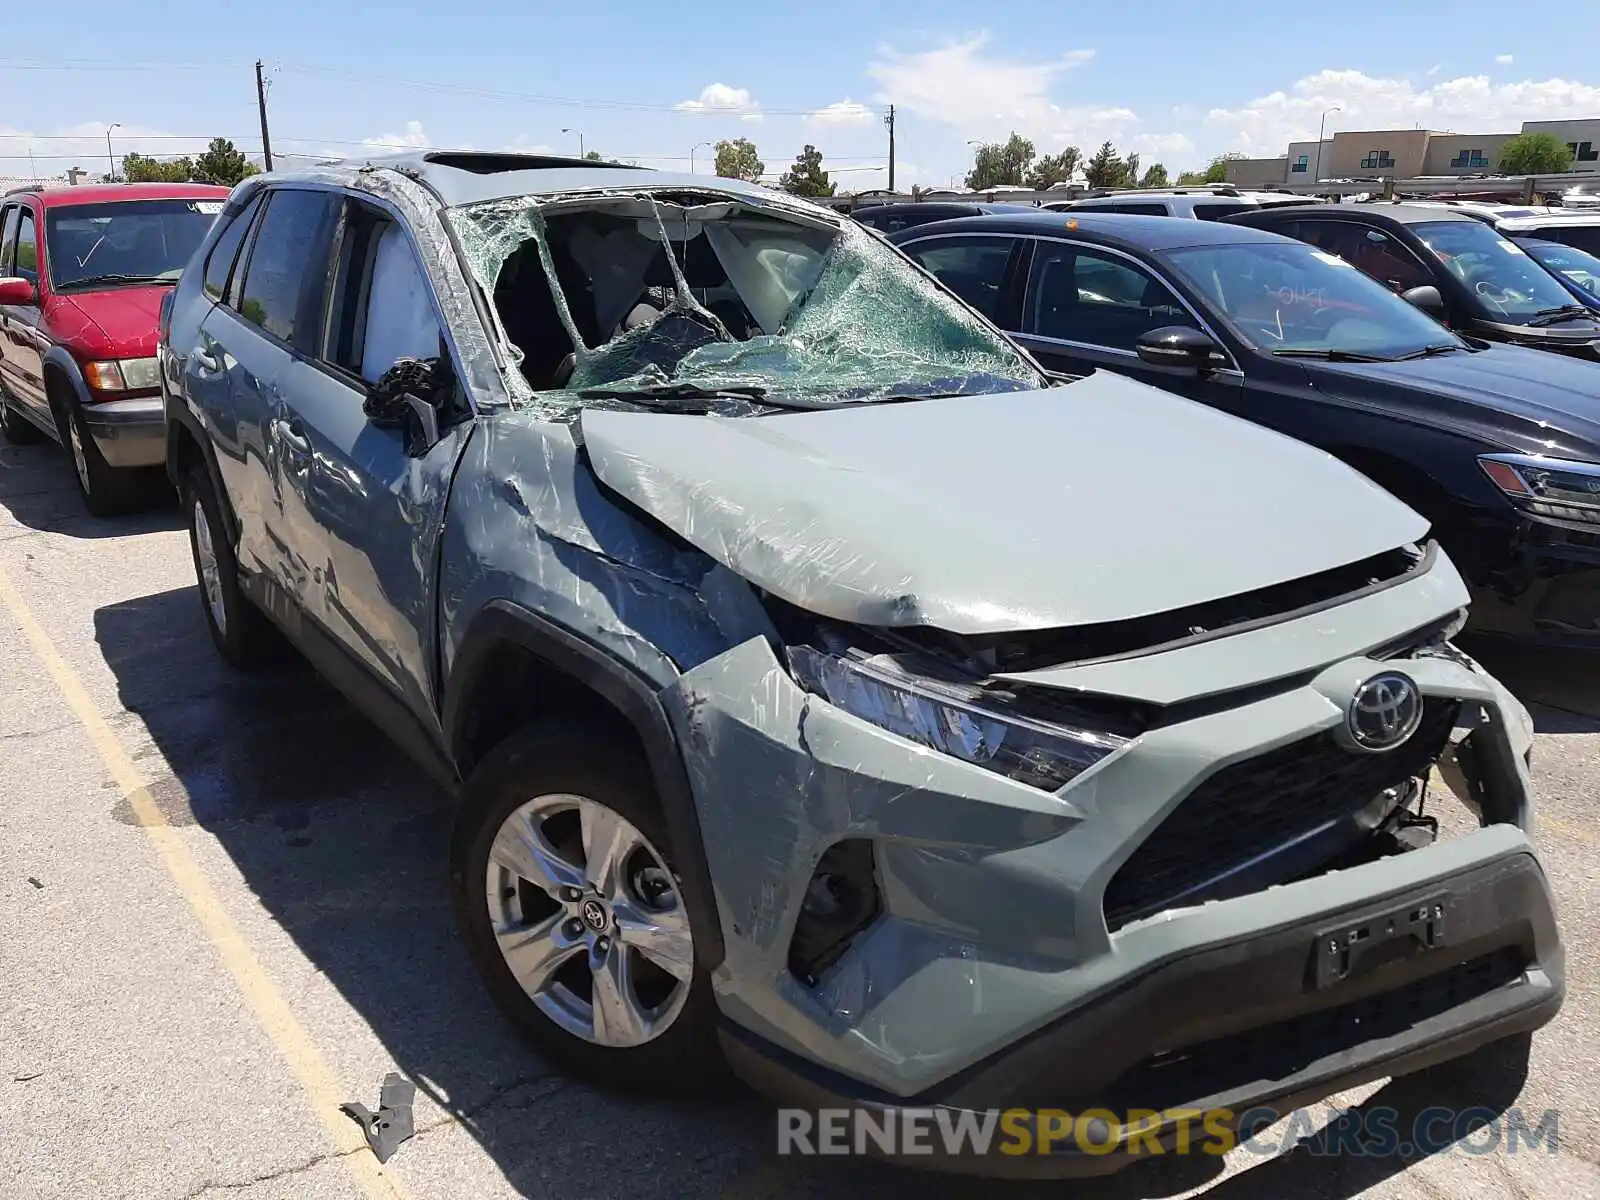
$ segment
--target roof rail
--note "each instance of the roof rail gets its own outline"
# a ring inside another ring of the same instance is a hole
[[[27,193],[32,193],[41,192],[46,189],[44,184],[35,182],[36,183],[27,183],[13,187],[0,194],[6,196]]]

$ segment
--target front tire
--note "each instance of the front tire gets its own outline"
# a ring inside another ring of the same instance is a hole
[[[204,617],[215,647],[225,660],[239,669],[251,668],[265,658],[274,638],[266,616],[241,592],[236,559],[221,519],[220,506],[205,470],[196,467],[184,478],[183,501],[188,518],[190,544]]]
[[[562,722],[526,728],[499,745],[469,778],[453,838],[451,872],[458,921],[473,959],[492,996],[550,1059],[583,1079],[636,1091],[679,1092],[704,1089],[722,1078],[709,977],[696,954],[686,907],[673,868],[673,850],[647,767],[637,752],[593,727]]]
[[[56,406],[56,417],[59,436],[73,463],[75,478],[87,509],[94,517],[109,517],[127,513],[137,506],[140,497],[138,472],[112,468],[105,460],[87,429],[80,410],[76,404],[60,402]]]

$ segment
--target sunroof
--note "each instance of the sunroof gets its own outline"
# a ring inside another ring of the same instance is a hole
[[[594,159],[509,153],[458,151],[445,151],[424,154],[425,161],[478,174],[491,174],[529,170],[572,168],[618,168],[620,164]]]

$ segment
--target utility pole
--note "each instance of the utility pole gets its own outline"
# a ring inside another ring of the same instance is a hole
[[[258,98],[258,107],[263,150],[263,160],[264,170],[268,172],[273,170],[266,106],[266,86],[262,60],[257,60],[255,64],[256,86]]]
[[[884,121],[888,130],[889,145],[888,166],[888,190],[892,193],[895,189],[895,106],[890,104]]]

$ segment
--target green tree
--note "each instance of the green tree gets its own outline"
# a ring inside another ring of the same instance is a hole
[[[232,187],[245,178],[258,173],[258,168],[251,164],[229,139],[219,137],[212,139],[207,148],[193,163],[193,177],[196,182],[203,182]]]
[[[754,182],[758,181],[765,170],[765,165],[759,157],[755,146],[748,138],[718,140],[715,147],[715,172],[718,176]]]
[[[836,185],[831,181],[828,173],[822,169],[822,154],[813,145],[807,144],[784,175],[780,177],[778,185],[782,190],[797,195],[815,197],[830,197],[836,194]]]
[[[123,159],[123,179],[127,182],[188,182],[192,180],[194,169],[192,161],[187,157],[164,161],[130,152]]]
[[[1121,186],[1126,180],[1126,165],[1110,141],[1106,141],[1085,165],[1084,170],[1086,182],[1093,188],[1107,188]]]
[[[1138,186],[1139,177],[1140,157],[1137,152],[1130,152],[1124,161],[1123,168],[1123,185],[1130,188]]]
[[[1081,162],[1081,150],[1076,146],[1069,146],[1055,155],[1047,155],[1039,158],[1026,178],[1026,185],[1036,190],[1043,191],[1058,183],[1070,182]]]
[[[1501,173],[1512,175],[1531,175],[1560,173],[1571,169],[1573,156],[1566,143],[1549,133],[1536,132],[1520,134],[1509,139],[1500,150],[1498,168]]]
[[[1138,184],[1141,188],[1163,188],[1169,186],[1169,179],[1167,171],[1164,165],[1160,163],[1154,163],[1145,171]]]
[[[583,156],[585,160],[592,161],[597,161],[601,160],[601,155],[598,151],[592,150],[588,150]]]
[[[976,191],[985,191],[1002,186],[1023,186],[1028,173],[1036,157],[1036,150],[1032,142],[1013,132],[1005,143],[982,144],[975,152],[973,167],[966,177],[966,187]]]
[[[1246,155],[1236,152],[1229,152],[1214,157],[1202,171],[1190,171],[1181,173],[1178,179],[1178,184],[1192,186],[1208,184],[1218,184],[1227,182],[1227,163],[1244,159]]]

